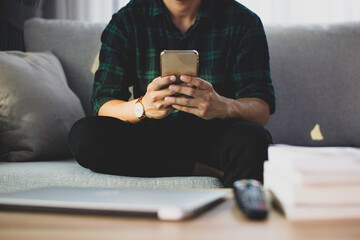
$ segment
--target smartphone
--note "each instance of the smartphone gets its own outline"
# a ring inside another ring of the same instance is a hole
[[[161,52],[160,57],[161,75],[162,77],[171,75],[175,75],[177,78],[176,82],[179,83],[180,81],[179,79],[181,75],[187,75],[195,77],[199,76],[198,75],[199,55],[196,50],[165,50]]]

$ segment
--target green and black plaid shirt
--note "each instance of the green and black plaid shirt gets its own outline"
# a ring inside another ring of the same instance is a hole
[[[262,23],[258,16],[234,0],[202,0],[200,9],[194,25],[183,35],[172,22],[162,0],[132,0],[129,4],[113,15],[112,19],[102,34],[102,45],[100,53],[100,65],[95,77],[92,100],[94,114],[97,115],[99,108],[106,102],[113,99],[128,100],[130,96],[129,87],[133,86],[135,99],[145,94],[147,86],[151,81],[160,75],[160,53],[164,50],[197,50],[199,54],[199,77],[211,83],[218,94],[233,99],[256,97],[263,99],[269,104],[272,114],[275,110],[275,98],[270,74],[268,46]]]

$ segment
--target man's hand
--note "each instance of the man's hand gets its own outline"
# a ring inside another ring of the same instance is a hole
[[[270,109],[268,103],[262,99],[254,97],[250,98],[232,99],[221,96],[215,91],[211,83],[205,81],[199,78],[182,75],[180,78],[183,83],[179,85],[170,84],[171,95],[179,93],[184,95],[179,97],[169,96],[165,97],[165,101],[171,103],[173,108],[182,111],[196,115],[207,120],[216,118],[227,119],[241,119],[258,123],[263,126],[267,125],[270,115]]]
[[[168,76],[166,77],[159,77],[155,79],[148,85],[146,94],[144,96],[142,102],[145,109],[145,113],[148,118],[161,119],[167,116],[174,111],[174,109],[169,102],[165,101],[165,98],[173,94],[173,92],[167,87],[171,84],[176,80],[176,76]]]
[[[217,118],[224,118],[226,114],[226,107],[225,107],[227,99],[217,94],[213,88],[212,84],[200,78],[183,75],[179,79],[186,84],[177,85],[171,84],[168,89],[172,92],[169,95],[176,93],[180,93],[186,96],[179,96],[181,97],[166,96],[165,101],[171,105],[175,109],[189,113],[193,114],[207,120]]]

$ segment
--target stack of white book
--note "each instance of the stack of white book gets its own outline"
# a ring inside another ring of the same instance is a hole
[[[269,161],[265,162],[264,171],[264,185],[272,194],[277,205],[281,207],[286,217],[290,220],[321,220],[360,219],[360,149],[348,147],[303,147],[284,145],[271,145],[268,150],[268,155]]]

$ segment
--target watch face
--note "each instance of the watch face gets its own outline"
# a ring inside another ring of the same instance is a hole
[[[138,103],[135,104],[135,113],[136,117],[141,118],[143,115],[143,111],[144,113],[143,109],[142,104],[138,102]]]

